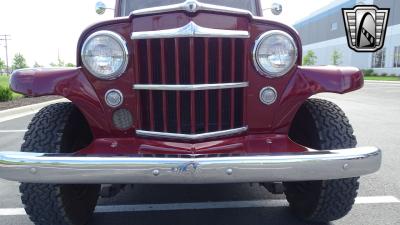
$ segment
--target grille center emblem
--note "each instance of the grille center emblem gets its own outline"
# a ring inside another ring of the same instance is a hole
[[[193,1],[186,1],[186,3],[185,7],[186,11],[194,13],[195,12],[198,10],[198,2],[195,0]]]
[[[348,44],[350,48],[358,52],[374,52],[382,48],[384,44],[386,30],[390,9],[386,8],[385,9],[381,9],[374,5],[364,5],[360,6],[356,6],[351,9],[342,9],[343,15],[347,36]]]

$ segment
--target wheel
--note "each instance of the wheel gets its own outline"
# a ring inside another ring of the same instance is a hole
[[[93,212],[97,202],[100,185],[60,184],[44,184],[22,183],[20,184],[21,199],[27,213],[32,221],[37,225],[81,225],[86,224]],[[66,153],[73,152],[88,145],[92,139],[89,127],[81,113],[76,109],[72,103],[60,103],[46,107],[37,113],[32,120],[24,137],[25,142],[22,144],[21,151],[27,152]]]
[[[327,222],[339,219],[346,215],[351,209],[357,195],[357,191],[359,186],[358,177],[342,179],[315,181],[289,182],[284,183],[285,189],[285,193],[291,209],[301,219],[311,222]],[[290,138],[295,142],[314,149],[321,150],[348,148],[355,147],[357,143],[353,130],[347,118],[344,113],[338,106],[331,102],[319,99],[308,99],[301,107],[296,115],[289,134]]]

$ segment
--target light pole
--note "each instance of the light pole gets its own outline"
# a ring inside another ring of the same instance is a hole
[[[5,35],[0,35],[1,39],[0,37],[0,40],[4,40],[5,41],[5,45],[4,48],[5,46],[6,56],[6,72],[7,76],[9,73],[9,69],[8,54],[8,40],[12,40],[8,37],[10,37],[10,35],[3,34]]]

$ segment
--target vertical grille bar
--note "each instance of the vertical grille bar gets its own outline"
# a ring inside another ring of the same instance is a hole
[[[175,54],[175,80],[176,84],[179,84],[180,82],[180,72],[179,53],[179,39],[177,38],[174,39],[175,43],[175,50],[174,48]],[[176,104],[177,122],[177,133],[181,133],[181,117],[180,110],[181,112],[180,99],[180,93],[178,90],[176,93]]]
[[[147,42],[144,40],[138,40],[136,45],[136,49],[139,56],[135,58],[138,63],[136,67],[138,70],[138,77],[139,75],[138,82],[141,83],[149,83],[148,70],[148,65],[147,67],[148,62],[147,51]],[[150,91],[139,91],[140,108],[140,112],[139,114],[141,119],[140,123],[141,127],[141,129],[150,130],[150,114],[149,95]]]
[[[152,55],[151,40],[147,40],[146,44],[147,50],[147,74],[149,81],[150,84],[154,83],[153,82],[153,76]],[[149,91],[149,99],[150,117],[150,130],[154,130],[154,114],[153,95],[153,91]]]
[[[209,82],[209,63],[208,59],[209,55],[209,40],[208,38],[204,38],[204,47],[205,51],[204,58],[205,66],[204,70],[205,76],[205,81],[204,83],[208,84]],[[205,115],[205,132],[209,132],[209,92],[207,89],[205,92]]]
[[[162,69],[161,71],[162,64],[162,60],[160,52],[161,52],[161,44],[160,40],[154,39],[150,41],[151,45],[151,53],[152,51],[151,57],[152,71],[152,76],[151,80],[153,84],[158,84],[162,83]],[[154,125],[153,130],[160,132],[164,131],[164,119],[163,114],[164,110],[162,106],[163,106],[163,91],[152,91],[152,95],[153,109],[152,107],[153,115],[152,120],[154,121],[153,124]]]
[[[235,82],[235,75],[236,69],[235,71],[235,66],[237,62],[235,60],[235,39],[231,39],[230,41],[231,51],[231,60],[230,58],[231,64],[231,82]],[[231,91],[230,89],[230,95],[231,100],[230,109],[230,119],[231,119],[230,123],[230,127],[231,129],[235,127],[234,122],[235,110],[235,93],[233,88]]]
[[[190,82],[191,84],[195,84],[195,47],[194,38],[190,38],[190,44],[189,42],[190,48],[189,46],[190,62]],[[195,92],[191,92],[190,95],[190,120],[191,133],[194,134],[196,131],[196,111],[195,107],[196,105],[195,96]]]
[[[218,39],[216,38],[209,38],[208,47],[208,82],[212,84],[214,83],[218,83]],[[218,131],[218,90],[209,90],[208,93],[208,107],[209,121],[208,125],[209,127],[209,132],[216,131]]]
[[[217,61],[218,59],[217,68],[217,81],[218,83],[222,83],[222,75],[223,77],[222,70],[222,59],[223,55],[222,50],[222,40],[220,37],[218,40],[218,52]],[[218,90],[218,99],[217,113],[218,117],[217,120],[218,130],[221,130],[222,128],[222,90]]]
[[[166,66],[165,59],[166,61],[165,50],[165,40],[163,39],[160,40],[161,52],[160,50],[161,56],[161,77],[162,83],[166,84]],[[163,128],[164,132],[166,132],[168,131],[167,114],[167,104],[166,91],[162,91],[162,95],[163,117]]]
[[[195,84],[205,84],[205,63],[204,58],[205,50],[204,39],[200,38],[194,38],[195,49],[194,52],[195,56],[194,57],[194,65],[195,73],[194,80]],[[198,133],[204,133],[205,131],[205,91],[195,91],[195,118],[196,116],[195,125],[196,127],[195,132]]]
[[[135,82],[140,82],[140,78],[139,61],[139,41],[135,40],[134,43],[134,64],[136,65],[134,68],[135,78]],[[143,129],[141,121],[142,121],[141,114],[141,106],[142,108],[141,104],[139,107],[136,107],[136,116],[137,118],[136,123],[136,127],[139,129]],[[139,91],[136,95],[136,101],[140,103],[141,101],[141,97],[140,99],[141,94]]]
[[[166,71],[166,83],[169,84],[174,84],[176,83],[176,79],[175,74],[176,76],[175,55],[175,50],[174,52],[175,46],[175,40],[173,39],[164,39],[165,55],[165,59],[164,59],[166,63],[165,65]],[[168,130],[169,133],[177,133],[177,122],[176,99],[176,92],[170,91],[166,91],[167,100],[168,104],[167,106]]]
[[[239,72],[242,73],[242,80],[247,80],[247,75],[246,71],[247,59],[248,45],[247,41],[245,42],[242,40],[236,39],[243,45],[242,50],[243,48],[242,59],[241,57],[242,63],[241,62],[242,67],[242,70]],[[241,126],[243,126],[245,121],[246,121],[247,115],[247,110],[244,110],[247,104],[247,100],[246,89],[242,89],[241,92],[243,96],[242,103],[241,111],[242,117]]]

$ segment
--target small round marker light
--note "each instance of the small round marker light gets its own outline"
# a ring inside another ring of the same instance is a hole
[[[267,105],[271,105],[272,104],[276,101],[277,97],[277,91],[272,87],[264,87],[260,92],[259,97],[261,101],[261,102]]]
[[[114,89],[107,91],[107,93],[105,95],[105,100],[108,106],[115,108],[116,107],[120,106],[123,102],[123,97],[122,93],[119,90]]]

